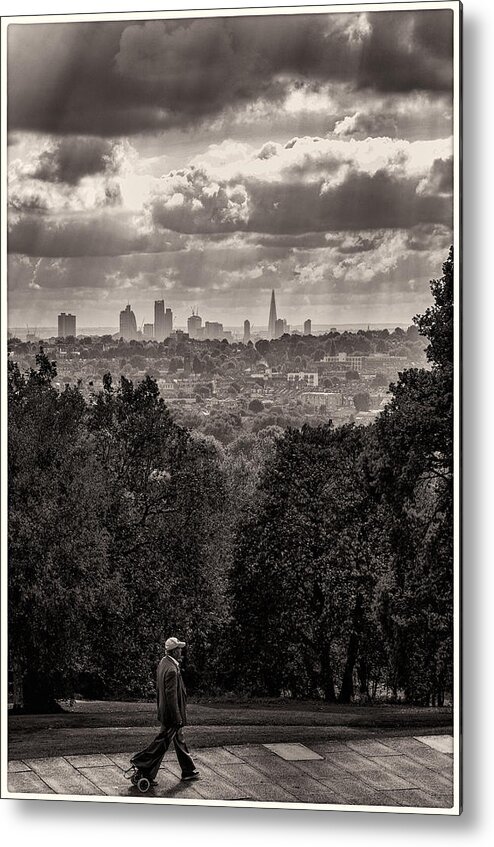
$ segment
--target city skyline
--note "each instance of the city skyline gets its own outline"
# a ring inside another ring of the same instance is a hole
[[[171,335],[174,330],[186,331],[192,340],[210,340],[214,338],[225,338],[229,340],[239,340],[232,336],[232,332],[239,333],[242,328],[243,343],[247,343],[250,338],[263,336],[269,339],[276,339],[286,332],[311,335],[313,322],[310,317],[291,326],[285,318],[277,318],[276,296],[273,288],[270,297],[268,319],[266,325],[254,325],[247,317],[239,324],[228,326],[220,322],[204,320],[198,305],[192,308],[191,313],[181,325],[176,320],[176,316],[170,306],[166,306],[163,299],[154,301],[154,322],[146,322],[144,317],[141,322],[137,320],[132,305],[128,302],[124,309],[120,311],[118,329],[111,331],[115,336],[118,332],[126,340],[153,340],[162,341]],[[77,316],[62,312],[58,317],[58,337],[65,337],[78,334],[74,329]],[[315,331],[321,333],[322,324],[314,324]],[[325,332],[337,327],[326,325]],[[26,332],[31,330],[26,323]],[[371,328],[371,324],[367,324],[367,329]],[[31,327],[36,333],[37,328]],[[394,325],[390,322],[387,326]]]
[[[131,300],[138,323],[153,321],[152,303],[160,298],[170,303],[182,327],[198,301],[207,305],[202,318],[237,327],[247,317],[254,326],[266,326],[265,300],[274,288],[288,325],[299,325],[309,317],[321,324],[408,324],[431,303],[429,280],[440,274],[443,257],[452,240],[452,105],[451,12],[447,10],[392,11],[232,17],[167,20],[17,24],[8,27],[9,113],[9,326],[50,325],[60,306],[77,316],[79,326],[113,325],[124,301]]]

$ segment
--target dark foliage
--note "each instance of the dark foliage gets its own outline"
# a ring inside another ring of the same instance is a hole
[[[240,415],[209,419],[205,433],[192,432],[171,416],[151,375],[136,384],[124,375],[115,385],[109,373],[102,371],[103,389],[86,398],[78,387],[55,388],[56,366],[42,351],[27,371],[9,361],[9,650],[15,702],[34,712],[52,709],[56,699],[79,690],[88,696],[152,696],[155,666],[165,637],[173,632],[188,641],[188,678],[194,691],[240,690],[258,694],[320,697],[345,702],[387,695],[422,703],[441,703],[452,687],[453,621],[453,257],[451,252],[440,279],[431,282],[434,304],[415,323],[428,342],[429,369],[403,370],[387,407],[372,426],[292,425],[274,405],[269,413],[252,400],[253,430],[244,432]],[[326,338],[285,337],[239,348],[239,360],[305,364],[329,353],[419,345],[416,331],[331,335]],[[168,341],[169,371],[187,364],[197,373],[236,369],[227,344],[210,342],[191,356],[184,342],[173,345]],[[355,408],[368,409],[369,397],[356,386]],[[141,358],[142,346],[133,343],[132,356]]]

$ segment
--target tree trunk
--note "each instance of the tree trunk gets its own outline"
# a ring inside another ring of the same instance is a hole
[[[324,694],[325,701],[334,703],[337,700],[333,673],[329,658],[329,650],[325,649],[322,653],[321,660],[321,683]]]
[[[14,712],[22,711],[23,707],[23,675],[21,666],[18,661],[14,660],[12,664],[12,708]]]
[[[350,636],[347,653],[347,657],[343,674],[341,687],[338,699],[338,703],[345,704],[350,703],[354,692],[353,687],[353,672],[357,656],[360,637],[354,630]]]
[[[362,703],[368,702],[370,698],[369,694],[368,675],[368,670],[367,663],[365,659],[361,659],[357,667],[358,678],[359,682],[359,689],[360,699]]]
[[[350,703],[353,693],[353,673],[358,654],[360,642],[360,633],[362,599],[360,594],[357,598],[353,618],[353,625],[348,644],[347,655],[338,702],[342,704],[346,704]]]

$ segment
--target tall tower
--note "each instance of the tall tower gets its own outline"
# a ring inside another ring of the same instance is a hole
[[[304,323],[304,335],[306,336],[311,335],[312,331],[311,319],[307,319]]]
[[[268,337],[271,339],[275,338],[276,334],[276,324],[277,316],[274,290],[272,290],[270,306],[268,326]]]
[[[169,338],[173,330],[173,314],[171,309],[167,308],[165,311],[164,320],[164,337]]]
[[[187,323],[188,334],[191,339],[196,339],[201,335],[200,331],[202,327],[202,318],[197,314],[194,313],[188,318]]]
[[[120,336],[126,340],[135,340],[137,336],[137,327],[135,315],[128,304],[125,309],[120,312]]]
[[[282,337],[286,330],[286,320],[280,318],[276,320],[275,327],[275,331],[274,338],[278,339]]]
[[[63,338],[72,336],[76,337],[76,316],[69,313],[67,314],[62,312],[58,317],[58,337]]]
[[[244,322],[244,327],[243,342],[246,346],[249,342],[251,337],[251,327],[250,322],[247,318]]]
[[[155,339],[159,341],[163,341],[165,337],[165,319],[164,300],[159,300],[154,302],[154,335]]]

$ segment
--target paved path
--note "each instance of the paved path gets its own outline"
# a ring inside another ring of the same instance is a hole
[[[304,745],[295,743],[262,745],[257,744],[202,748],[193,755],[202,777],[193,783],[182,783],[174,752],[168,750],[158,775],[159,785],[145,796],[181,800],[212,800],[293,803],[448,808],[453,805],[453,738],[448,735],[411,736],[393,735],[378,738],[329,741]],[[122,776],[129,763],[129,752],[88,755],[10,760],[9,765],[9,791],[13,793],[135,797],[144,797]]]

